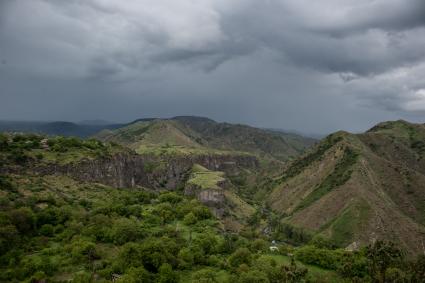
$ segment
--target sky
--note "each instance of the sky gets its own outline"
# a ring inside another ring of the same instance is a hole
[[[99,119],[117,122],[123,122],[145,117],[168,117],[180,115],[205,116],[216,120],[319,134],[325,134],[336,130],[363,131],[381,121],[401,119],[425,123],[425,0],[152,0],[0,0],[0,120],[60,120],[75,121]]]

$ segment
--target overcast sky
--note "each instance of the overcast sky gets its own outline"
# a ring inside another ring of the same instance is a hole
[[[178,115],[200,115],[223,121],[244,123],[257,126],[297,130],[312,133],[326,133],[337,130],[362,131],[382,120],[404,119],[425,123],[425,0],[119,0],[0,0],[0,119],[19,120],[72,120],[103,119],[111,121],[126,121],[143,117],[168,117]]]

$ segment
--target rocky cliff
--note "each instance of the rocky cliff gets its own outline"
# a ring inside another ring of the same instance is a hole
[[[4,168],[3,170],[11,173],[26,170],[34,173],[43,175],[64,174],[78,180],[88,182],[95,182],[116,187],[132,187],[141,186],[156,189],[175,189],[184,184],[188,173],[194,164],[199,164],[211,170],[223,171],[228,175],[236,175],[242,170],[256,169],[259,165],[258,161],[255,157],[247,155],[207,155],[185,156],[167,157],[163,158],[151,155],[141,155],[131,152],[121,152],[121,153],[94,159],[84,159],[66,164],[60,164],[54,163],[50,164],[38,163],[33,164],[24,168],[20,167],[14,167]]]

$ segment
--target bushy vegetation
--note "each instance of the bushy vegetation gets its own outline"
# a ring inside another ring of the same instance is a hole
[[[268,242],[262,239],[248,239],[237,234],[225,233],[207,208],[197,201],[174,192],[154,193],[139,189],[117,189],[99,185],[79,183],[64,177],[44,176],[46,177],[14,175],[0,178],[5,186],[1,186],[0,227],[0,282],[36,282],[44,280],[48,282],[109,282],[114,278],[119,282],[282,282],[286,277],[289,282],[301,282],[309,276],[306,269],[294,263],[284,265],[259,257],[268,250]],[[292,279],[294,273],[299,274]]]
[[[281,221],[281,217],[265,208],[257,207],[257,213],[246,213],[246,227],[241,227],[239,232],[223,230],[223,222],[215,218],[209,209],[197,200],[184,195],[181,191],[155,191],[142,188],[114,188],[98,184],[82,183],[61,175],[49,176],[30,175],[23,171],[19,173],[0,175],[0,282],[206,282],[258,283],[303,282],[422,282],[425,277],[425,258],[409,259],[392,243],[379,241],[358,251],[348,251],[336,248],[342,243],[336,238],[328,239]],[[101,157],[114,151],[114,146],[96,141],[57,137],[48,138],[36,135],[0,135],[0,157],[3,165],[21,166],[28,162],[69,161],[92,156]],[[355,152],[347,148],[334,171],[305,201],[310,201],[342,184],[348,180],[357,157]],[[222,173],[210,171],[195,164],[189,178],[188,183],[210,188],[224,180]],[[322,156],[324,149],[333,145],[340,138],[331,136],[321,149],[299,164],[296,171]],[[332,229],[345,237],[345,227],[334,221]],[[148,163],[144,169],[154,171],[157,165]],[[272,227],[269,234],[262,230],[266,225]],[[270,250],[271,240],[276,240],[276,248]],[[341,218],[343,223],[353,223]],[[348,210],[344,217],[351,217]]]
[[[2,165],[11,164],[24,165],[30,162],[44,162],[65,163],[75,161],[84,158],[107,157],[120,148],[117,144],[105,144],[97,140],[91,139],[84,140],[73,137],[64,137],[60,136],[54,137],[49,137],[33,134],[0,134],[0,159]]]

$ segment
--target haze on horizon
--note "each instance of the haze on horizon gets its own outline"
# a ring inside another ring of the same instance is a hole
[[[102,0],[71,0],[65,1],[43,0],[0,0],[0,119],[13,120],[61,120],[76,121],[100,119],[117,122],[129,121],[144,117],[169,117],[181,115],[205,116],[215,120],[249,124],[262,127],[288,129],[311,133],[327,133],[337,130],[363,131],[379,121],[404,119],[415,122],[425,122],[425,0],[325,0],[319,1],[297,0],[179,0],[128,0],[124,1]]]

